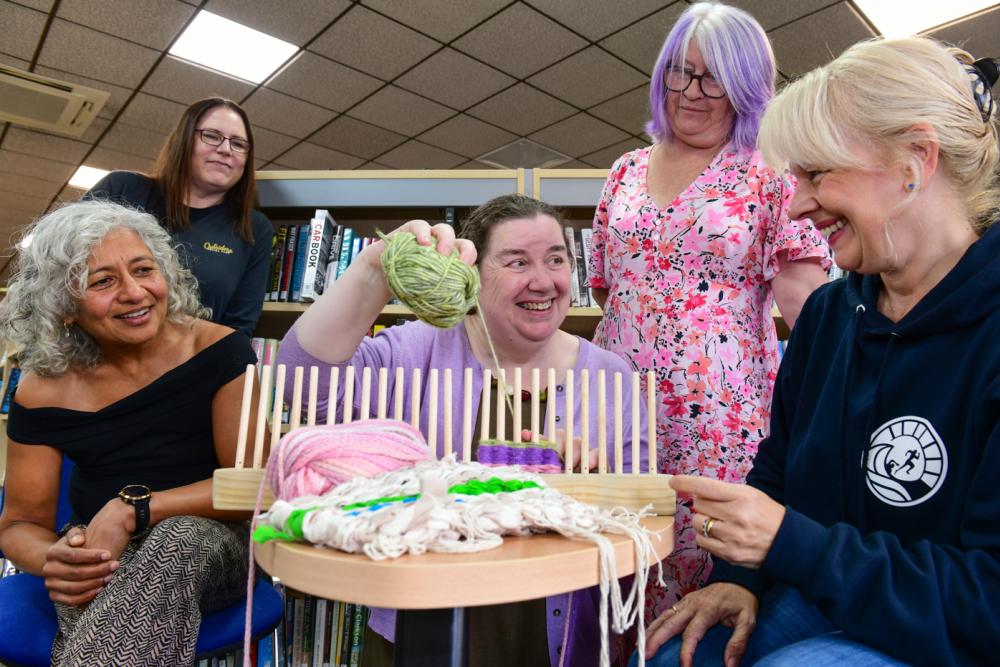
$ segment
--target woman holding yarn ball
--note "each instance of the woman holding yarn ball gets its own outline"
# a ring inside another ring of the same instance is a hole
[[[406,380],[403,420],[409,420],[412,369],[422,371],[420,428],[425,429],[431,418],[427,398],[429,369],[451,369],[454,378],[452,402],[460,406],[463,396],[462,369],[473,368],[471,393],[475,412],[482,395],[483,369],[503,370],[509,380],[518,368],[527,379],[532,369],[555,369],[557,378],[556,424],[566,424],[565,371],[590,370],[591,396],[597,396],[597,370],[630,376],[631,369],[623,360],[583,339],[559,330],[569,307],[573,258],[566,248],[560,214],[548,204],[523,195],[507,195],[490,200],[472,212],[463,223],[457,238],[451,226],[412,220],[364,250],[339,280],[299,318],[282,341],[277,362],[291,366],[321,366],[319,396],[326,397],[330,365],[356,368],[352,410],[359,413],[361,368],[404,368]],[[470,665],[550,664],[597,665],[601,638],[598,628],[597,593],[594,589],[516,604],[468,609]],[[394,633],[394,611],[373,609],[363,658],[366,665],[391,664]],[[391,297],[390,284],[398,281],[410,287],[407,295],[398,294],[422,317],[447,329],[420,320],[385,329],[373,338],[365,335]],[[439,255],[420,259],[408,249],[398,250],[395,236],[410,233],[420,246],[434,247]],[[456,409],[451,430],[460,434],[462,415]],[[561,427],[555,434],[539,434],[557,443],[565,437]],[[589,428],[595,442],[598,426],[595,409]],[[630,386],[624,386],[623,405],[632,405]],[[394,395],[394,373],[389,373],[387,395]],[[624,442],[631,443],[631,426],[625,419]],[[572,407],[576,425],[582,420],[577,400]],[[630,445],[625,444],[625,470],[630,470]],[[511,424],[508,409],[507,434],[525,424]],[[640,459],[645,470],[646,452],[644,433]],[[511,400],[531,401],[527,391]],[[607,443],[614,442],[609,418]],[[344,392],[342,384],[336,401],[342,405]],[[328,408],[324,398],[320,400],[319,413]],[[475,288],[477,277],[481,284],[477,302]],[[390,256],[397,251],[406,253],[406,258]],[[479,312],[461,315],[476,305]],[[439,456],[443,454],[443,443],[437,442]]]

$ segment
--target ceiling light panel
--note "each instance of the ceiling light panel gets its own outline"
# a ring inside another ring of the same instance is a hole
[[[97,168],[89,167],[84,165],[79,167],[67,183],[72,187],[84,190],[88,190],[101,180],[105,176],[111,172]]]
[[[931,1],[927,0],[916,2],[912,0],[855,0],[855,4],[866,16],[882,35],[888,38],[904,37],[925,32],[932,28],[957,20],[998,4],[995,0],[963,0]]]
[[[259,84],[269,77],[298,50],[297,46],[212,13],[202,10],[195,17],[169,51],[171,55],[226,74]]]

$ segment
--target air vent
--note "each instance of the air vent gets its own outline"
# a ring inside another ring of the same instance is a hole
[[[506,145],[489,152],[477,158],[479,162],[506,169],[527,168],[552,168],[572,160],[572,158],[525,138],[520,138]]]
[[[76,84],[60,81],[0,64],[0,119],[14,124],[79,138],[85,132],[107,100],[110,93]]]

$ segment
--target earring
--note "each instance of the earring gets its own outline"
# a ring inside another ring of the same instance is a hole
[[[72,324],[68,321],[64,321],[64,338],[70,338],[72,333]]]
[[[912,192],[915,188],[915,183],[910,183],[906,184],[905,188],[908,192]]]

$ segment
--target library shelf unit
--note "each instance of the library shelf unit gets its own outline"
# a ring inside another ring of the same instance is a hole
[[[317,208],[327,209],[339,224],[350,226],[363,235],[374,236],[376,230],[388,232],[409,219],[420,218],[433,223],[445,220],[450,208],[456,224],[474,208],[493,197],[515,193],[534,196],[560,208],[573,228],[590,227],[609,170],[603,169],[492,169],[488,170],[358,170],[324,171],[257,171],[259,206],[275,225],[308,222]],[[308,307],[308,303],[266,302],[255,336],[281,338],[298,316]],[[563,329],[589,339],[601,317],[600,307],[570,308]],[[388,305],[377,319],[376,324],[391,325],[402,319],[413,319],[413,314],[404,306]],[[788,330],[778,313],[773,311],[779,338],[787,338]]]
[[[456,223],[474,208],[491,198],[505,194],[530,194],[527,180],[531,170],[367,170],[345,171],[266,171],[257,173],[260,207],[275,225],[309,221],[318,207],[327,209],[338,223],[352,227],[363,235],[374,236],[375,230],[388,232],[409,219],[420,218],[433,223],[445,220],[447,208],[453,209]],[[263,337],[281,338],[294,321],[310,304],[303,303],[266,302],[255,335]],[[601,316],[600,307],[570,308],[563,327],[567,331],[590,339]],[[390,325],[401,319],[414,319],[412,312],[404,306],[390,304],[384,308],[376,323]],[[584,170],[598,174],[601,170]]]

